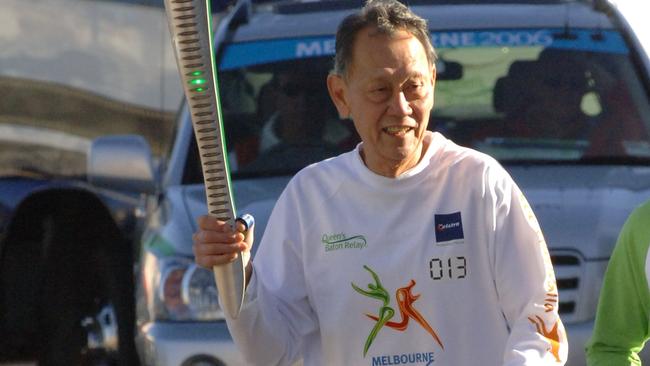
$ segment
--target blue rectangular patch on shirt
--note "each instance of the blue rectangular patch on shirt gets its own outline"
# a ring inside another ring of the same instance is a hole
[[[461,211],[449,214],[435,214],[434,218],[435,220],[435,228],[436,242],[441,243],[450,242],[464,239],[464,237],[461,216]]]

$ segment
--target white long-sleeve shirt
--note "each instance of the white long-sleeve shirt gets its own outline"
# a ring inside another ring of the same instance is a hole
[[[277,202],[254,260],[254,270],[243,309],[237,319],[227,319],[230,331],[248,361],[260,365],[289,364],[303,356],[305,365],[424,365],[447,366],[478,365],[563,365],[568,349],[564,329],[557,312],[558,297],[553,270],[545,242],[533,212],[515,183],[495,160],[476,151],[458,146],[438,133],[430,133],[425,137],[429,147],[418,165],[396,178],[381,177],[368,169],[360,157],[359,149],[307,167],[294,177]]]

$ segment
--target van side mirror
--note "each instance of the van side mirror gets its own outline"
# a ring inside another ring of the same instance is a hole
[[[88,156],[87,167],[88,181],[98,187],[131,192],[152,194],[157,191],[157,176],[152,157],[150,146],[142,136],[136,135],[110,135],[96,138],[92,142]]]

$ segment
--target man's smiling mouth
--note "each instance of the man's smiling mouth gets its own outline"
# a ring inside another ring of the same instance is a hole
[[[391,127],[386,127],[382,129],[382,131],[390,135],[396,136],[400,136],[405,134],[409,132],[415,128],[408,126],[389,126]]]

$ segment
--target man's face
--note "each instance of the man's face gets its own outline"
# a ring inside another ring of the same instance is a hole
[[[277,106],[282,117],[292,122],[302,122],[307,115],[309,108],[307,103],[310,93],[313,93],[313,84],[303,78],[299,75],[293,75],[286,73],[278,75],[278,101]]]
[[[308,74],[304,72],[296,71],[293,73],[278,74],[277,109],[283,123],[287,124],[286,128],[293,129],[304,129],[300,134],[305,135],[313,134],[319,136],[323,126],[323,112],[330,103],[327,97],[326,91],[323,81],[324,76],[317,74]]]
[[[391,36],[378,33],[372,28],[366,28],[357,35],[353,51],[353,59],[346,78],[334,75],[328,77],[328,88],[341,117],[350,116],[363,142],[362,152],[365,163],[372,171],[385,176],[396,176],[416,165],[423,152],[423,138],[427,127],[434,98],[435,70],[430,66],[423,46],[416,37],[405,31],[399,31]]]
[[[584,124],[586,116],[581,107],[583,96],[587,92],[584,74],[571,68],[569,64],[565,66],[563,73],[551,72],[540,73],[531,85],[530,92],[534,102],[526,108],[524,116],[526,122],[537,130],[538,136],[548,138],[576,138],[585,128]],[[546,70],[551,69],[547,66]]]

